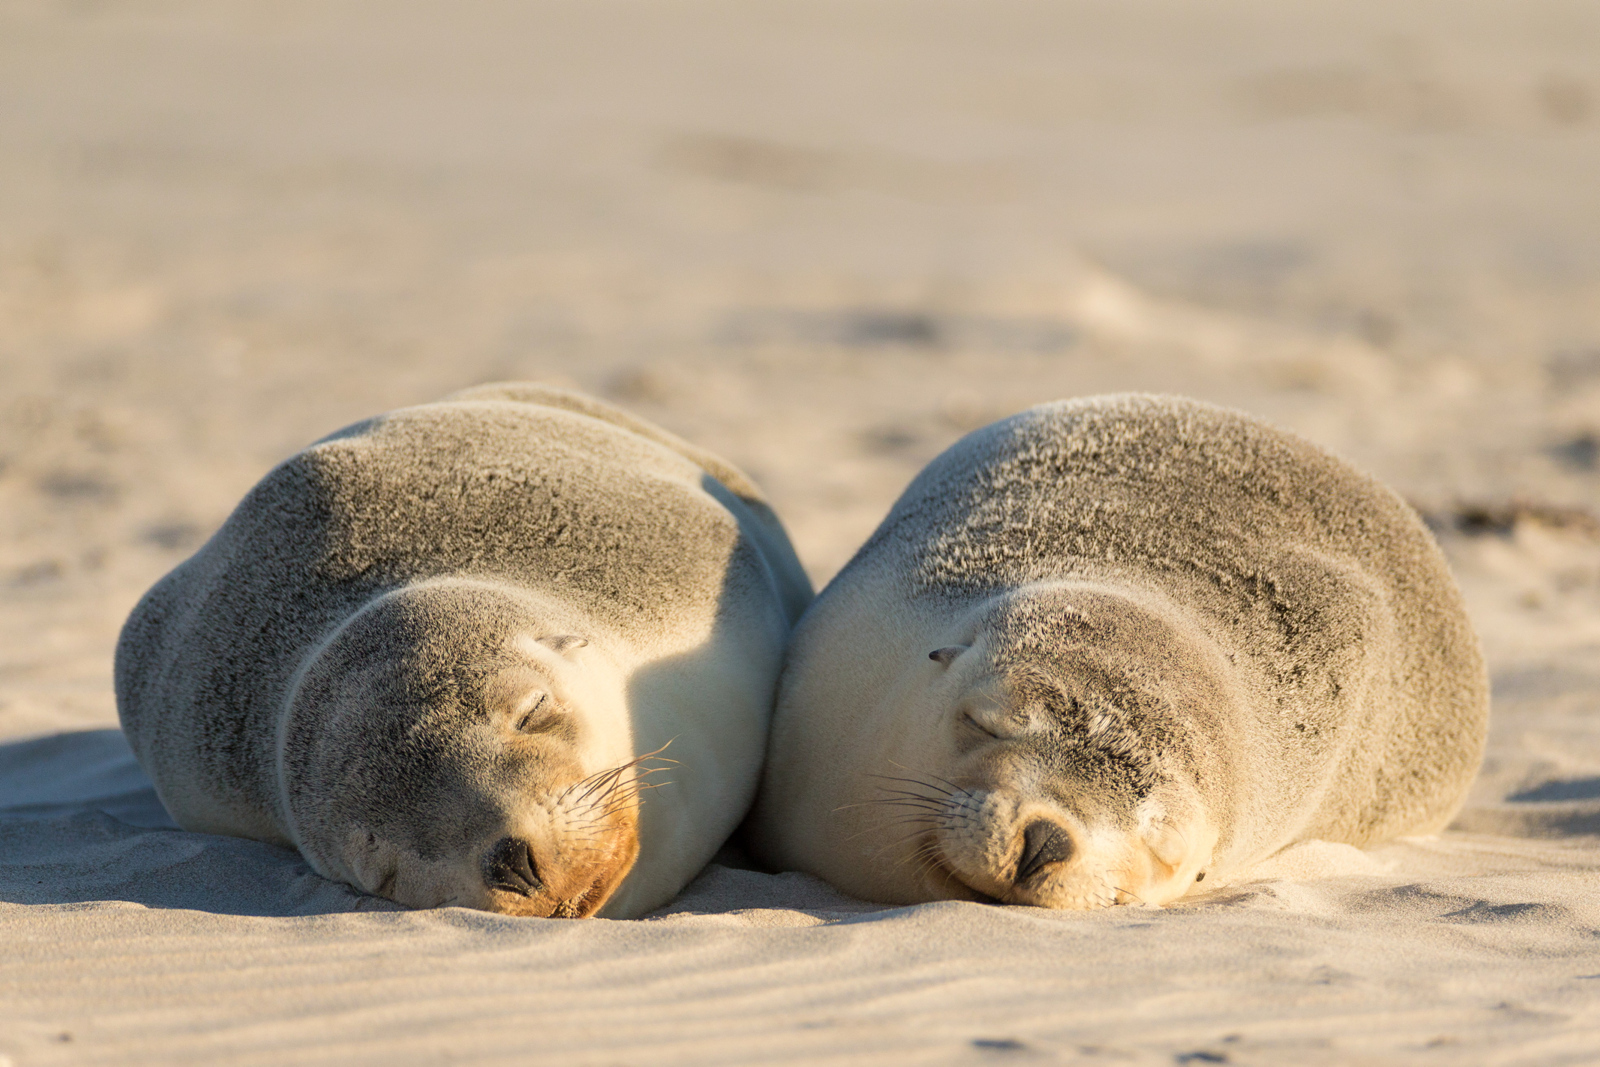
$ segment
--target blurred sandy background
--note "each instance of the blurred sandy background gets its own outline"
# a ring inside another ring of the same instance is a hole
[[[268,466],[341,424],[489,379],[542,378],[595,391],[733,459],[766,486],[819,586],[849,557],[916,469],[965,431],[1041,400],[1122,389],[1182,392],[1250,410],[1329,446],[1392,483],[1434,520],[1460,572],[1494,667],[1498,716],[1489,765],[1463,827],[1590,840],[1600,822],[1600,527],[1588,513],[1600,485],[1600,7],[1591,0],[1303,0],[689,2],[0,0],[0,739],[115,725],[109,660],[118,627],[140,592],[202,541]]]
[[[203,538],[269,465],[340,424],[490,378],[557,378],[604,394],[735,459],[767,486],[819,582],[840,565],[919,466],[964,430],[1043,399],[1121,389],[1177,390],[1253,410],[1339,450],[1430,507],[1461,499],[1593,500],[1600,436],[1600,10],[1588,0],[1405,4],[1137,3],[188,3],[7,0],[0,10],[0,574],[0,716],[8,732],[69,712],[83,725],[111,721],[107,652],[134,597]]]

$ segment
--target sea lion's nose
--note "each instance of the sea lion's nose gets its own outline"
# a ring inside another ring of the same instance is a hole
[[[1073,850],[1070,837],[1064,829],[1055,823],[1044,819],[1039,819],[1028,824],[1024,831],[1021,854],[1013,880],[1014,884],[1020,884],[1047,866],[1065,861],[1071,857]]]
[[[485,883],[492,889],[498,889],[531,897],[542,889],[543,885],[536,872],[529,842],[513,837],[507,837],[500,840],[486,855],[483,866]]]

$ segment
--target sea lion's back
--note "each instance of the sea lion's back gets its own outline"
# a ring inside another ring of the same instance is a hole
[[[434,577],[471,578],[551,587],[567,601],[650,636],[736,603],[739,586],[787,587],[791,619],[810,593],[786,538],[752,521],[747,505],[694,458],[621,422],[562,405],[490,397],[419,405],[355,424],[312,445],[273,469],[249,492],[211,540],[150,590],[131,614],[119,640],[116,669],[119,712],[131,744],[175,817],[187,828],[284,841],[273,762],[279,711],[301,661],[344,620],[388,589]]]
[[[1299,437],[1237,412],[1181,397],[1121,395],[1044,404],[974,432],[932,462],[911,484],[838,582],[853,572],[896,573],[895,583],[924,605],[973,600],[1030,582],[1078,578],[1153,585],[1195,610],[1217,634],[1242,649],[1255,666],[1263,717],[1283,719],[1283,742],[1311,766],[1333,766],[1325,804],[1310,824],[1310,833],[1358,843],[1437,829],[1454,812],[1481,759],[1488,715],[1488,686],[1481,650],[1443,555],[1416,513],[1387,486]]]

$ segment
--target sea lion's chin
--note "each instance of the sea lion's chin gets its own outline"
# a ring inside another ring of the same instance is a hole
[[[1164,905],[1180,897],[1192,887],[1198,875],[1202,875],[1203,857],[1184,855],[1172,857],[1174,862],[1163,861],[1135,834],[1110,835],[1098,851],[1089,853],[1078,867],[1065,869],[1014,886],[1002,900],[1006,903],[1066,910],[1089,910],[1127,904]]]
[[[1127,880],[1107,858],[1092,854],[1080,855],[1049,870],[1019,880],[1014,872],[1018,863],[974,864],[964,857],[946,855],[936,846],[929,851],[933,859],[929,879],[938,897],[987,903],[1040,907],[1061,910],[1094,910],[1137,901],[1136,897],[1122,886]]]

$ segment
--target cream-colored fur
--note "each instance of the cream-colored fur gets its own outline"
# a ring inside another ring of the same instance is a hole
[[[568,391],[511,384],[484,387],[361,423],[312,446],[268,474],[209,543],[147,593],[125,626],[116,657],[119,708],[130,742],[175,818],[186,828],[295,845],[320,872],[413,906],[462,905],[533,915],[638,915],[669,900],[707,861],[746,811],[756,786],[776,672],[789,629],[811,592],[782,528],[748,479],[728,464],[612,407]]]
[[[1116,396],[1044,405],[971,434],[934,461],[908,488],[877,532],[805,613],[787,655],[761,794],[746,836],[770,865],[810,871],[859,896],[898,903],[955,897],[1072,908],[1170,900],[1303,838],[1363,844],[1442,828],[1459,804],[1481,758],[1489,704],[1484,662],[1443,559],[1416,515],[1389,490],[1304,441],[1236,413],[1180,398]]]

